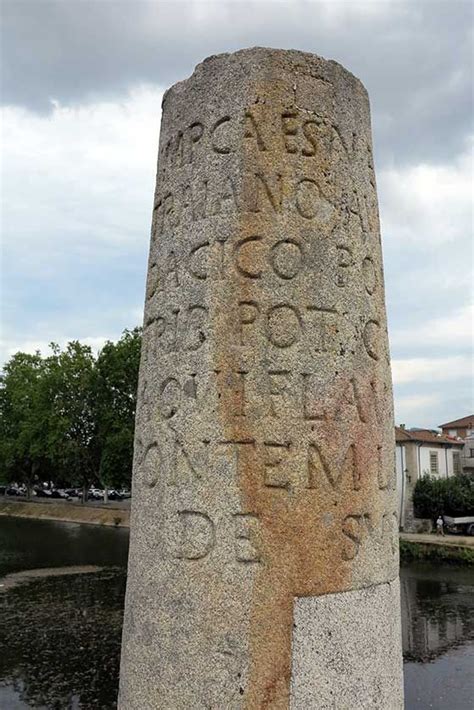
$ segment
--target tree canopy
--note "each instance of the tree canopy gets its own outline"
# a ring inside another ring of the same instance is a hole
[[[428,475],[423,477],[416,482],[413,498],[415,510],[417,517],[436,519],[440,514],[455,517],[474,515],[474,478],[470,475],[464,474],[447,478],[437,479]]]
[[[15,354],[5,366],[0,379],[0,477],[4,482],[21,481],[30,489],[34,479],[53,465],[48,459],[48,444],[47,427],[49,415],[45,400],[43,387],[44,381],[45,363],[38,352],[34,355],[19,352]]]
[[[131,477],[134,423],[141,342],[141,329],[125,330],[118,342],[108,341],[96,357],[90,347],[77,341],[70,342],[64,349],[53,343],[49,355],[17,353],[7,362],[0,377],[0,480],[24,483],[29,490],[36,481],[46,480],[81,487],[85,490],[96,481],[107,487],[130,486]]]
[[[141,340],[139,329],[132,331],[125,331],[121,339],[116,343],[108,342],[100,352],[95,365],[95,382],[94,386],[96,407],[96,416],[101,454],[99,468],[99,477],[105,486],[118,487],[125,484],[129,484],[132,467],[134,427],[137,396],[138,370],[140,358]]]

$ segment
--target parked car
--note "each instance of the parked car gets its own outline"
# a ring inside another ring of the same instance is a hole
[[[444,516],[444,520],[446,527],[447,531],[453,533],[460,533],[466,535],[474,535],[474,516],[456,517]]]
[[[36,488],[35,488],[33,492],[36,497],[48,498],[51,497],[51,490],[38,487]]]
[[[122,498],[123,499],[127,499],[131,497],[131,491],[128,489],[122,488],[119,492]]]
[[[13,496],[19,496],[23,497],[26,496],[26,489],[23,487],[11,486],[6,488],[6,495]]]
[[[67,499],[67,495],[64,489],[52,489],[50,493],[50,497],[54,499]]]
[[[120,492],[114,489],[110,490],[108,490],[108,499],[112,501],[120,501],[124,498],[123,497]]]
[[[7,487],[2,485],[0,487],[0,495],[5,495]]]

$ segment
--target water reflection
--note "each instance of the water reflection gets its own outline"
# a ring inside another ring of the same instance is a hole
[[[46,567],[59,567],[73,565],[126,566],[129,534],[128,530],[123,528],[114,528],[39,520],[33,520],[17,518],[0,517],[0,577],[11,572]]]
[[[402,634],[404,655],[404,659],[424,662],[436,658],[454,647],[471,643],[474,639],[474,571],[468,569],[418,564],[401,569]]]
[[[28,707],[36,708],[43,707],[61,710],[68,708],[115,708],[117,695],[123,603],[125,588],[125,570],[109,569],[98,573],[43,579],[13,589],[0,595],[0,707],[8,707],[1,685],[5,687]]]

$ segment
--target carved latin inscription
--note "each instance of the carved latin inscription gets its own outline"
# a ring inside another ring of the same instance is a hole
[[[203,560],[210,555],[216,546],[225,542],[222,530],[230,529],[233,540],[233,556],[235,561],[242,564],[256,563],[260,562],[260,554],[258,550],[259,526],[258,516],[247,513],[234,513],[229,520],[230,525],[225,525],[201,510],[178,510],[176,516],[176,524],[178,540],[174,554],[174,558],[191,561]]]
[[[147,653],[145,668],[121,707],[136,710],[136,697],[144,707],[281,708],[289,708],[294,597],[332,594],[393,579],[397,572],[391,391],[379,229],[366,92],[357,80],[338,65],[304,54],[256,49],[207,59],[193,76],[165,94],[148,270],[135,451],[133,534],[128,598],[142,597],[134,622],[143,637],[156,622],[162,626],[156,642],[145,646],[126,630],[124,652],[133,656],[128,672],[136,673],[138,654]]]

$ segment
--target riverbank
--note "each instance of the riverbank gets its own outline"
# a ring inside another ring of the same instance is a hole
[[[468,566],[474,566],[474,537],[450,536],[432,536],[425,534],[414,534],[400,533],[400,559],[402,564],[414,561],[427,561]]]
[[[447,534],[445,535],[438,535],[426,533],[406,533],[402,532],[400,535],[400,539],[406,541],[433,545],[461,547],[474,549],[474,536],[467,536]]]
[[[130,527],[130,509],[122,507],[91,505],[60,501],[54,502],[13,501],[0,499],[0,516],[6,516],[57,521],[89,524],[116,527]]]

